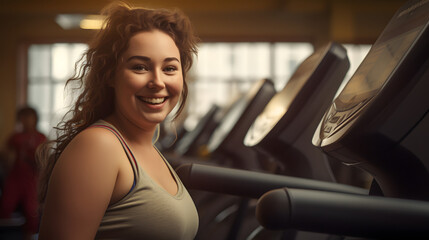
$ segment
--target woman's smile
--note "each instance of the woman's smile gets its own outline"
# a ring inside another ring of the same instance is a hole
[[[159,111],[163,110],[165,106],[168,99],[167,97],[147,97],[137,96],[137,98],[144,106],[144,107],[146,110]]]
[[[142,101],[146,103],[155,105],[164,103],[167,99],[166,97],[146,97],[138,96],[137,98]]]

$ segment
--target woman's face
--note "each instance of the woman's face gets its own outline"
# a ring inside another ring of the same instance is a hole
[[[124,53],[117,68],[114,81],[115,97],[115,113],[120,115],[138,126],[152,126],[162,122],[175,106],[179,100],[183,85],[182,69],[179,50],[170,36],[158,30],[138,33],[131,38],[129,42],[129,47]]]

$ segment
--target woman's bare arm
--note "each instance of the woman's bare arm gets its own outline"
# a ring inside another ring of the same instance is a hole
[[[92,128],[84,131],[77,136],[72,141],[63,152],[54,169],[51,177],[41,222],[39,239],[74,239],[84,240],[87,239],[94,239],[101,220],[111,200],[119,170],[119,163],[118,159],[124,156],[122,148],[115,136],[105,129],[97,128]]]

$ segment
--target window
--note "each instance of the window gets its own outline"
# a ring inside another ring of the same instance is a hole
[[[189,91],[189,96],[187,108],[188,118],[186,123],[188,129],[192,129],[195,125],[200,117],[204,115],[215,102],[218,106],[223,106],[230,102],[235,96],[248,90],[253,83],[263,78],[270,78],[275,84],[276,90],[281,90],[290,76],[298,65],[313,52],[313,48],[311,44],[307,43],[205,43],[200,46],[198,56],[188,79]]]
[[[27,103],[38,111],[39,117],[39,130],[52,138],[52,129],[58,122],[66,112],[71,100],[70,96],[64,95],[64,85],[66,80],[73,75],[75,64],[87,47],[86,44],[73,43],[71,44],[55,43],[57,44],[35,44],[30,46],[28,52],[28,72]]]

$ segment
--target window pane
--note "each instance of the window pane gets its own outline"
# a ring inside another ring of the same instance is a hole
[[[45,44],[42,44],[38,45],[33,45],[29,47],[28,58],[28,74],[32,81],[47,81],[47,77],[48,79],[50,75],[50,45]]]
[[[53,108],[53,112],[57,114],[61,114],[65,113],[65,109],[68,105],[66,102],[66,100],[64,94],[64,83],[59,84],[57,83],[53,85]]]
[[[229,44],[217,43],[210,43],[208,44],[200,45],[198,57],[195,70],[197,75],[203,77],[221,77],[224,79],[231,77],[231,48]]]
[[[80,58],[83,52],[86,48],[86,44],[54,44],[52,47],[52,76],[54,80],[59,81],[63,81],[69,78],[74,74],[74,70],[75,64]]]
[[[43,133],[48,134],[49,130],[49,115],[51,111],[51,107],[50,105],[51,101],[50,96],[51,85],[47,82],[48,83],[41,83],[33,84],[30,82],[28,86],[28,104],[36,109],[38,113],[39,117],[38,126]]]
[[[72,65],[69,52],[67,46],[67,44],[54,44],[52,48],[52,78],[55,80],[61,80],[66,78],[70,76],[71,75],[71,71]]]
[[[49,137],[47,138],[51,138],[51,140],[54,135],[53,129],[50,123],[50,115],[44,114],[46,115],[39,114],[38,127],[39,131],[43,133]]]
[[[70,55],[72,60],[73,66],[74,68],[74,63],[78,61],[81,57],[83,53],[87,50],[88,47],[87,44],[83,44],[75,43],[76,44],[71,44],[70,47],[71,55]]]
[[[314,50],[312,45],[308,43],[277,43],[273,45],[274,49],[274,79],[276,86],[276,90],[281,90],[287,82],[300,63],[305,60],[308,56],[312,54]]]
[[[241,79],[252,80],[269,77],[271,75],[270,72],[270,44],[266,43],[236,43],[232,45],[232,65],[233,77]]]
[[[50,111],[50,89],[51,87],[49,83],[39,83],[37,84],[29,84],[28,87],[28,101],[29,105],[33,106],[37,106],[38,110],[39,112],[40,110],[42,114]]]
[[[236,78],[248,78],[249,76],[249,72],[248,68],[249,64],[249,60],[250,52],[249,54],[250,49],[248,43],[237,43],[232,46],[233,62],[233,77]]]
[[[80,58],[83,52],[87,48],[87,44],[73,44],[58,43],[54,44],[35,44],[30,47],[28,53],[29,64],[28,65],[28,104],[36,108],[39,114],[39,129],[51,138],[53,133],[52,128],[57,125],[58,121],[62,118],[68,108],[71,101],[72,94],[64,93],[64,88],[66,80],[74,73],[75,62]]]
[[[271,77],[271,72],[270,43],[254,43],[249,45],[250,51],[249,50],[248,64],[247,68],[248,68],[249,75],[248,77],[252,79],[269,78]]]

